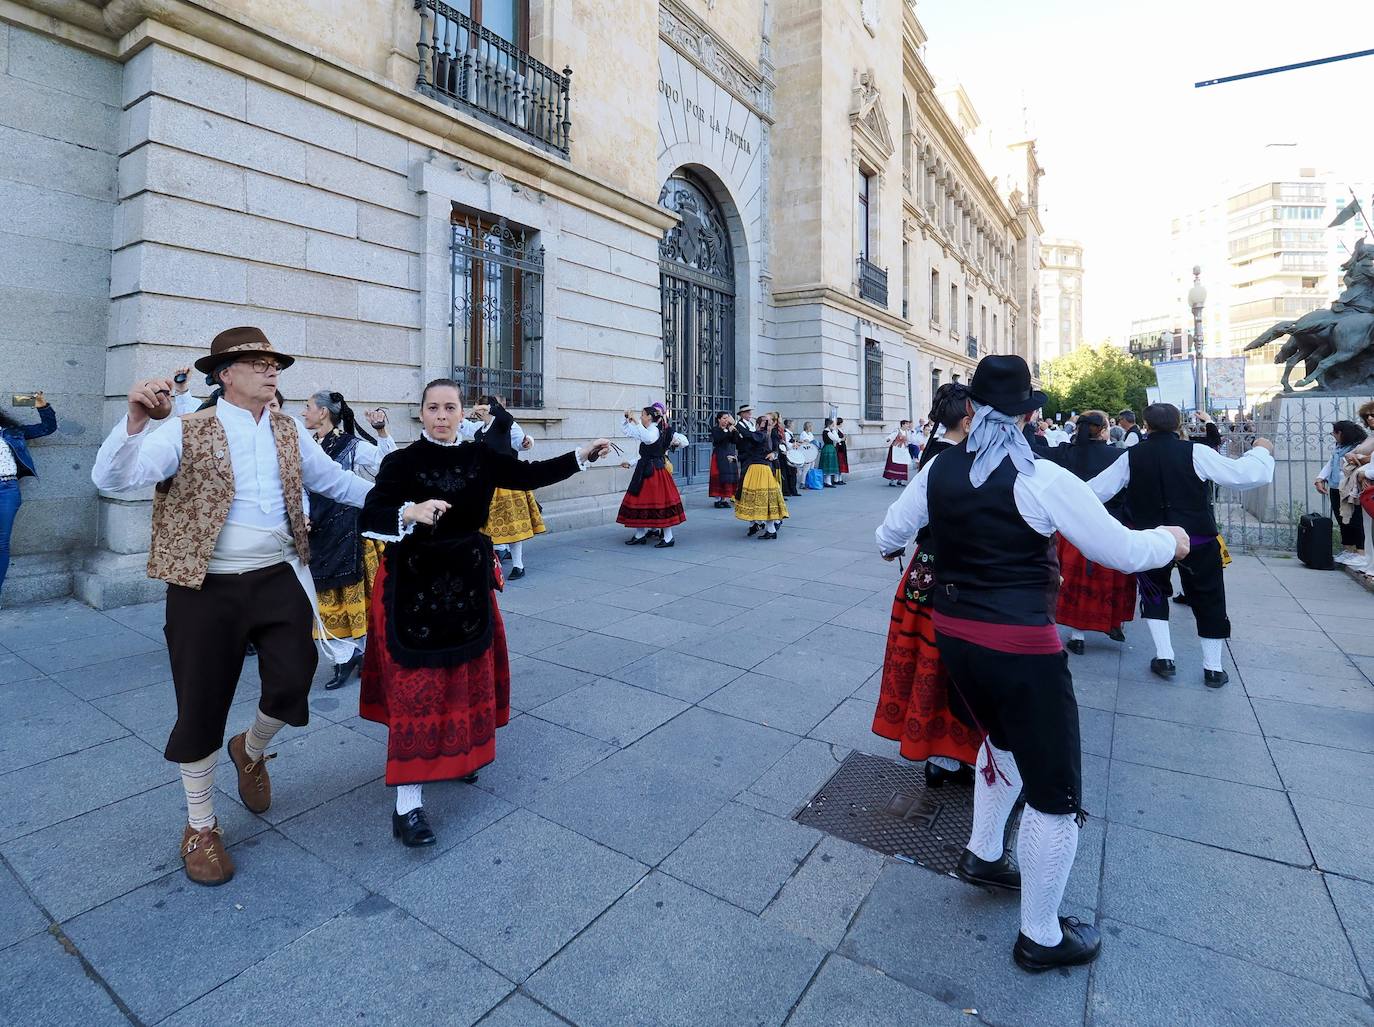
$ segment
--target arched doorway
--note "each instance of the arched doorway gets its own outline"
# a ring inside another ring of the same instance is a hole
[[[722,410],[734,411],[735,289],[734,266],[729,228],[724,213],[699,179],[684,170],[670,176],[660,195],[660,205],[681,215],[681,222],[667,231],[659,247],[665,374],[665,400],[672,411],[673,427],[688,438],[689,446],[672,457],[676,475],[685,485],[706,480],[709,474],[711,426],[715,414]]]

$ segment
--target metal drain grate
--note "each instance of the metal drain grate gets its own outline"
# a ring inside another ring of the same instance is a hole
[[[800,823],[891,856],[910,861],[945,875],[952,872],[969,838],[972,826],[973,786],[945,782],[941,788],[927,791],[921,765],[897,761],[853,751],[795,818]]]

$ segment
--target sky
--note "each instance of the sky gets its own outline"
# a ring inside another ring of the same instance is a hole
[[[915,12],[929,35],[925,60],[942,85],[963,84],[985,127],[1009,143],[1028,125],[1047,173],[1042,180],[1041,213],[1046,235],[1076,238],[1085,245],[1085,337],[1094,343],[1110,335],[1123,342],[1130,319],[1158,313],[1166,296],[1171,219],[1228,195],[1228,184],[1256,169],[1261,148],[1267,143],[1298,143],[1306,164],[1348,172],[1351,178],[1374,179],[1374,56],[1197,90],[1196,81],[1374,47],[1374,20],[1360,0],[1285,2],[1270,0],[1161,0],[1149,5],[1107,0],[918,0]]]

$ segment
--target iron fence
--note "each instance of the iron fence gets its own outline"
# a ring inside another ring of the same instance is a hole
[[[1271,550],[1295,551],[1300,517],[1309,512],[1332,516],[1330,500],[1316,490],[1315,482],[1323,473],[1336,447],[1330,431],[1332,423],[1343,418],[1359,423],[1355,410],[1370,397],[1315,393],[1278,397],[1259,412],[1259,416],[1223,428],[1221,453],[1229,457],[1240,457],[1253,448],[1256,438],[1267,438],[1274,446],[1275,471],[1271,485],[1244,491],[1214,485],[1214,510],[1220,531],[1229,548],[1238,551]]]
[[[860,297],[883,307],[887,307],[888,297],[888,274],[886,269],[881,268],[860,256],[857,260],[857,273]]]

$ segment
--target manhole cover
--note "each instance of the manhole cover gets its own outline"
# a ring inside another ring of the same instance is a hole
[[[945,874],[952,872],[969,838],[972,824],[973,786],[947,782],[938,789],[926,790],[922,765],[897,761],[853,751],[794,819],[832,835]]]

